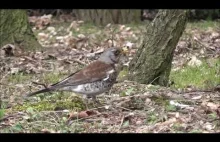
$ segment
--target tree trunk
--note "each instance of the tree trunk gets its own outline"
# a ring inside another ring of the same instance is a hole
[[[91,22],[97,25],[105,25],[109,23],[116,24],[125,24],[133,22],[137,22],[141,21],[141,10],[75,10],[75,13],[77,20],[82,20],[86,22]]]
[[[147,28],[147,31],[141,46],[138,50],[135,56],[130,63],[129,68],[129,78],[140,83],[149,84],[149,83],[153,84],[157,84],[165,87],[168,83],[170,73],[174,50],[185,28],[187,22],[188,12],[185,10],[159,10],[158,14],[152,22]]]
[[[0,47],[1,47],[7,44],[12,44],[21,48],[21,49],[28,50],[33,50],[41,48],[41,46],[38,42],[32,31],[32,30],[28,22],[28,19],[26,10],[0,10]]]

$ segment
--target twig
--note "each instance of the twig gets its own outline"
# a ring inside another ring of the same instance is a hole
[[[87,66],[87,64],[81,61],[76,59],[72,59],[72,61],[73,61],[85,66],[86,64]]]
[[[117,106],[115,107],[120,108],[128,111],[132,111],[133,110],[123,107]]]
[[[27,60],[31,61],[35,63],[38,63],[38,61],[37,61],[32,58],[27,56],[25,56],[21,57]]]
[[[100,108],[105,108],[107,106],[105,105],[106,106],[100,106],[102,107],[93,108],[86,111],[96,110]]]
[[[153,81],[152,81],[148,84],[152,84],[155,80],[159,78],[161,76],[159,76],[155,78],[154,77]]]
[[[112,48],[114,45],[114,36],[113,38],[114,33],[116,30],[116,29],[115,27],[112,31],[112,38],[111,36],[112,44]]]
[[[69,124],[67,120],[68,125],[71,125],[73,122],[87,119],[92,118],[103,114],[101,113],[87,117],[78,119],[71,121],[70,120]]]
[[[46,84],[40,83],[33,81],[31,82],[34,84],[44,86],[46,88],[48,88]]]
[[[118,131],[120,130],[123,124],[125,116],[123,114],[121,121]]]

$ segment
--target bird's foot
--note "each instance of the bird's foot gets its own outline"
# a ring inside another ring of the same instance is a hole
[[[87,98],[86,100],[84,97],[84,101],[83,101],[86,107],[86,110],[89,110],[89,107],[88,106],[90,105],[89,101],[90,102],[88,99],[91,98],[92,100],[91,99],[92,103],[91,101],[92,104],[91,104],[93,107],[94,108],[98,107],[96,106],[101,106],[102,105],[100,101],[96,99],[96,96],[86,96]],[[91,108],[90,107],[90,109],[91,109]]]
[[[97,98],[96,100],[96,96],[93,96],[92,98],[93,102],[93,106],[95,106],[95,103],[99,106],[103,105],[102,104]]]

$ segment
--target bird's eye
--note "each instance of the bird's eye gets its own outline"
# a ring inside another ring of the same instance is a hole
[[[119,52],[121,51],[117,50],[113,53],[117,56],[121,53]]]

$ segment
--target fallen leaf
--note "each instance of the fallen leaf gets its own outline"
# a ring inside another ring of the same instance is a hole
[[[204,125],[204,127],[206,130],[210,130],[209,131],[214,129],[214,125],[213,127],[212,124],[208,122]]]
[[[86,111],[76,112],[70,113],[68,120],[73,119],[79,118],[78,119],[89,117],[89,116],[97,114],[97,112],[95,111],[90,110],[92,111]]]
[[[211,102],[208,102],[207,105],[211,110],[217,110],[219,106],[218,104],[215,104]]]
[[[203,98],[202,97],[202,95],[198,95],[200,96],[196,96],[191,99],[196,100]]]
[[[202,65],[202,61],[199,60],[199,58],[198,60],[196,56],[192,56],[190,61],[188,63],[189,66],[194,66],[192,67],[197,66],[198,66]]]

